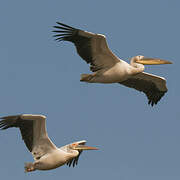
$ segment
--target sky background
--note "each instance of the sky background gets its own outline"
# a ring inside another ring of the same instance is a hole
[[[89,146],[97,146],[101,150],[84,152],[80,158],[78,166],[71,168],[65,166],[49,171],[36,171],[28,174],[24,174],[24,162],[31,162],[32,158],[21,139],[19,131],[15,128],[0,132],[0,170],[2,179],[20,179],[57,180],[61,179],[65,180],[74,179],[83,180],[100,179],[107,180],[111,179],[130,180],[180,180],[180,132],[179,99],[180,85],[179,81],[180,53],[180,25],[179,21],[180,13],[180,0],[138,0],[100,1],[94,0],[88,1],[80,0],[72,1],[66,0],[40,1],[34,0],[29,1],[19,0],[14,1],[6,0],[1,0],[0,5],[0,105],[0,116],[28,113],[43,114],[47,116],[47,127],[49,136],[55,144],[59,147],[72,142],[86,139]],[[130,57],[141,54],[150,57],[157,57],[172,61],[173,65],[150,66],[146,67],[146,71],[166,78],[168,91],[158,104],[152,107],[147,104],[147,99],[144,94],[117,84],[106,85],[100,84],[89,84],[80,82],[80,74],[90,72],[87,64],[77,55],[74,45],[68,42],[59,43],[54,40],[52,31],[56,21],[58,21],[83,30],[106,35],[107,41],[113,52],[122,59],[127,61]]]

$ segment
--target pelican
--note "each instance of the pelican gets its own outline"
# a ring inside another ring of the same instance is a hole
[[[7,129],[12,127],[16,127],[20,129],[22,137],[28,149],[32,154],[34,158],[34,162],[32,163],[25,163],[25,172],[29,172],[37,170],[47,170],[54,169],[65,164],[67,164],[70,168],[71,164],[74,167],[78,162],[79,157],[83,150],[97,150],[98,148],[93,147],[85,146],[86,141],[84,140],[75,142],[64,146],[60,148],[57,148],[53,142],[52,142],[48,136],[46,129],[46,116],[42,115],[28,114],[20,114],[22,115],[18,115],[1,117],[0,126],[1,130]]]
[[[136,56],[131,58],[130,64],[124,61],[119,58],[114,54],[112,52],[108,47],[105,36],[101,34],[96,34],[78,29],[72,27],[62,23],[57,22],[58,26],[54,26],[55,30],[52,32],[58,33],[54,35],[57,41],[69,41],[75,44],[77,52],[81,58],[85,60],[89,64],[90,62],[90,70],[94,73],[90,74],[82,74],[80,81],[91,83],[118,83],[145,93],[148,99],[148,104],[152,105],[156,104],[167,91],[166,80],[162,77],[147,73],[143,72],[144,70],[144,65],[172,64],[171,62],[157,58],[148,58],[141,55]]]

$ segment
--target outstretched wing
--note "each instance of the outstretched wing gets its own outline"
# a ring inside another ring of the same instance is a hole
[[[91,64],[90,70],[94,72],[107,67],[107,68],[112,66],[116,63],[119,62],[116,57],[111,51],[108,47],[105,36],[100,34],[96,34],[78,29],[72,27],[64,24],[62,23],[57,22],[58,26],[54,26],[57,30],[52,31],[59,34],[53,35],[55,36],[57,41],[69,41],[75,44],[77,52],[81,58],[85,60],[86,62]]]
[[[57,147],[52,143],[47,134],[45,121],[46,119],[46,117],[42,115],[23,114],[21,115],[9,116],[1,117],[0,119],[2,119],[0,122],[0,128],[4,130],[12,127],[16,127],[20,129],[22,137],[27,147],[34,157],[34,159],[38,159],[51,150]]]
[[[1,117],[0,120],[1,118],[0,124],[0,128],[3,130],[13,127],[15,127],[19,128],[22,136],[22,138],[24,141],[26,145],[30,152],[32,151],[33,141],[33,122],[32,120],[26,121],[24,121],[21,117],[21,115],[17,115],[13,116],[9,116]]]
[[[152,107],[155,104],[157,104],[167,91],[166,82],[166,81],[164,78],[147,73],[143,72],[142,72],[122,82],[119,83],[128,87],[133,88],[139,91],[141,91],[145,93],[149,101],[148,100],[148,105],[149,103]]]

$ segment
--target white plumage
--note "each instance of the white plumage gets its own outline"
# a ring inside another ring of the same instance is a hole
[[[44,115],[22,114],[23,115],[19,115],[11,116],[1,117],[0,126],[1,129],[7,129],[12,127],[16,127],[20,129],[22,137],[27,147],[32,154],[34,161],[33,163],[26,163],[25,168],[25,172],[29,172],[37,170],[48,170],[56,168],[65,164],[69,166],[73,166],[77,165],[78,161],[80,155],[83,150],[97,150],[97,148],[93,147],[85,146],[86,141],[85,140],[72,143],[67,145],[60,148],[57,148],[53,142],[52,142],[48,136],[46,129],[46,118]]]
[[[84,59],[87,63],[90,63],[90,70],[94,73],[90,74],[82,74],[80,81],[91,83],[119,83],[143,92],[145,93],[149,101],[148,103],[152,105],[156,104],[167,91],[165,79],[161,77],[157,76],[151,74],[143,73],[145,67],[141,64],[171,64],[171,62],[155,58],[147,58],[143,56],[136,56],[132,58],[130,64],[120,59],[110,50],[106,41],[106,37],[101,34],[96,34],[78,29],[72,27],[58,22],[56,23],[60,26],[54,26],[57,30],[52,31],[59,34],[54,35],[57,41],[69,41],[75,44],[77,52],[83,60]]]

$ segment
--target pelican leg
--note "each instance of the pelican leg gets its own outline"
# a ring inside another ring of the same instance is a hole
[[[25,163],[25,168],[24,166],[25,172],[30,172],[35,171],[34,163],[30,163],[32,162],[28,163]]]
[[[93,81],[93,79],[96,75],[96,73],[92,73],[94,74],[81,74],[81,76],[80,81],[85,82],[89,82],[89,83]]]
[[[91,80],[92,76],[91,74],[82,74],[80,80],[81,81],[89,82]]]

